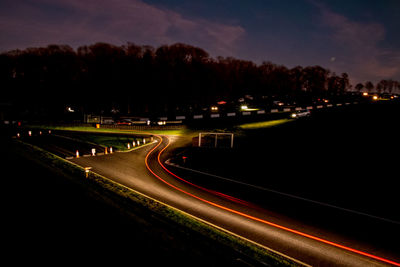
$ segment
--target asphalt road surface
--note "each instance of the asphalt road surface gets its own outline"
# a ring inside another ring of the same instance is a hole
[[[177,137],[158,136],[155,143],[127,153],[117,153],[101,156],[76,158],[71,161],[84,167],[92,167],[91,171],[107,177],[133,189],[201,219],[207,222],[283,254],[302,263],[317,266],[381,266],[400,265],[399,255],[394,255],[372,246],[314,227],[276,213],[263,209],[245,201],[229,197],[213,191],[204,189],[184,181],[177,177],[164,166],[165,157],[164,152],[174,145],[184,142]]]

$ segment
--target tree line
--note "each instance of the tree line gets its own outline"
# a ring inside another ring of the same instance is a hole
[[[381,93],[387,93],[391,94],[394,90],[400,90],[400,82],[391,79],[387,80],[384,79],[379,81],[376,85],[376,86],[370,81],[366,82],[365,84],[361,83],[357,83],[354,88],[360,92],[364,89],[369,92],[375,91],[380,94]]]
[[[171,45],[163,45],[157,48],[130,43],[120,46],[104,43],[97,43],[92,45],[79,47],[75,50],[67,45],[50,45],[46,47],[10,51],[0,54],[0,78],[4,98],[21,108],[30,108],[38,112],[59,111],[67,105],[71,105],[84,112],[108,112],[112,110],[128,114],[159,113],[195,110],[222,100],[232,102],[245,95],[251,95],[256,98],[290,98],[299,100],[326,97],[339,97],[351,88],[348,73],[337,74],[319,66],[313,66],[289,68],[269,62],[264,62],[258,65],[250,61],[227,57],[219,57],[213,58],[203,49],[186,44],[178,43]],[[400,83],[388,82],[377,85],[377,89],[392,91]],[[365,88],[370,91],[370,81],[362,86],[357,84],[356,89],[361,90]]]

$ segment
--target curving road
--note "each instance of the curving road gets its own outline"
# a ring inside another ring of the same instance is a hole
[[[379,250],[351,240],[305,225],[300,222],[272,212],[256,207],[250,203],[199,187],[184,180],[167,169],[163,164],[164,160],[163,154],[168,148],[171,142],[177,145],[183,141],[176,137],[157,136],[155,143],[127,153],[117,153],[101,156],[71,159],[71,161],[84,167],[92,167],[92,171],[107,177],[149,196],[195,216],[209,223],[283,254],[302,263],[315,266],[389,266],[393,265],[400,266],[400,259]]]

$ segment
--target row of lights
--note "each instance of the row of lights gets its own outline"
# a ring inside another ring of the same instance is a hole
[[[91,167],[85,167],[84,170],[86,179],[87,178],[88,178],[90,170],[93,168]],[[140,140],[137,140],[132,142],[132,146],[135,147],[136,145],[139,146],[140,144]],[[93,148],[91,152],[92,152],[92,156],[95,156],[96,152],[95,148]],[[109,153],[112,154],[113,152],[113,150],[111,146],[109,149]],[[76,157],[79,158],[79,152],[77,149],[76,153]],[[146,140],[147,139],[143,138],[143,145],[146,144]],[[128,150],[129,148],[130,150],[131,145],[129,142],[127,145]],[[105,154],[108,154],[107,148],[105,148]],[[153,137],[151,137],[151,141],[153,141]]]
[[[250,108],[246,105],[243,105],[239,108],[243,111],[253,111],[258,109]],[[211,106],[211,111],[218,111],[218,106]]]
[[[137,140],[132,142],[132,147],[139,146],[140,146],[140,140]],[[142,141],[143,145],[147,144],[146,143],[146,138],[143,138]],[[127,145],[128,150],[129,149],[131,148],[131,144],[129,142]],[[153,137],[151,137],[151,141],[153,141]]]
[[[108,153],[112,154],[113,153],[113,149],[112,147],[106,148],[108,147],[105,147],[105,150],[104,154],[110,154]],[[91,150],[91,155],[94,156],[96,155],[96,150],[97,149],[93,148]],[[76,158],[79,158],[80,156],[79,152],[80,151],[76,150]]]
[[[113,149],[112,147],[108,148],[106,146],[104,154],[108,154],[108,153],[112,154],[113,153]],[[140,146],[140,140],[135,140],[137,141],[133,141],[132,143],[132,147],[139,146]],[[96,150],[97,149],[93,148],[91,150],[91,155],[94,156],[96,155]],[[80,156],[79,152],[80,151],[76,150],[76,158],[79,158]],[[28,136],[32,137],[32,132],[30,129],[28,132]],[[142,141],[143,145],[146,144],[146,140],[144,137]],[[128,150],[129,149],[131,148],[131,144],[129,142],[127,145]],[[20,138],[22,134],[18,133],[16,135],[17,138]],[[39,131],[39,135],[41,135],[44,133],[41,131]],[[51,134],[51,130],[48,130],[48,133]],[[151,137],[151,140],[153,140],[153,137]]]
[[[104,154],[108,154],[108,153],[112,154],[113,152],[113,148],[111,147],[110,146],[109,151],[107,147],[106,146]],[[137,140],[132,142],[132,147],[139,146],[140,146],[140,140]],[[91,153],[92,156],[95,156],[96,154],[96,149],[94,148],[92,148]],[[142,141],[143,145],[146,144],[146,140],[144,137]],[[127,148],[130,149],[131,147],[131,143],[127,143]],[[79,152],[77,149],[76,153],[76,157],[79,158]]]
[[[378,96],[377,95],[373,95],[372,98],[374,100],[378,100]],[[361,95],[365,96],[369,96],[370,95],[366,92],[362,92],[364,93]]]
[[[32,132],[30,129],[28,132],[28,136],[30,136],[31,137],[33,133]],[[17,138],[20,138],[21,136],[20,132],[19,134],[18,132],[16,135]],[[39,135],[42,135],[44,133],[41,131],[39,131]],[[48,133],[51,134],[51,130],[48,130]]]
[[[378,95],[373,95],[372,98],[374,100],[379,100],[379,99]],[[361,94],[365,97],[368,97],[369,95],[369,93],[367,92],[363,92],[363,94]],[[396,98],[398,98],[398,96],[396,95],[391,95],[390,98],[392,100]],[[383,100],[387,100],[389,99],[385,99]]]

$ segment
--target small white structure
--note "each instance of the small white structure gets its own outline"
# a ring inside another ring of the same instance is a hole
[[[230,136],[230,147],[233,148],[234,133],[218,133],[210,132],[206,132],[204,133],[199,133],[198,143],[198,147],[201,147],[202,143],[202,136],[207,135],[215,135],[214,147],[216,148],[218,144],[218,136],[221,135]]]

